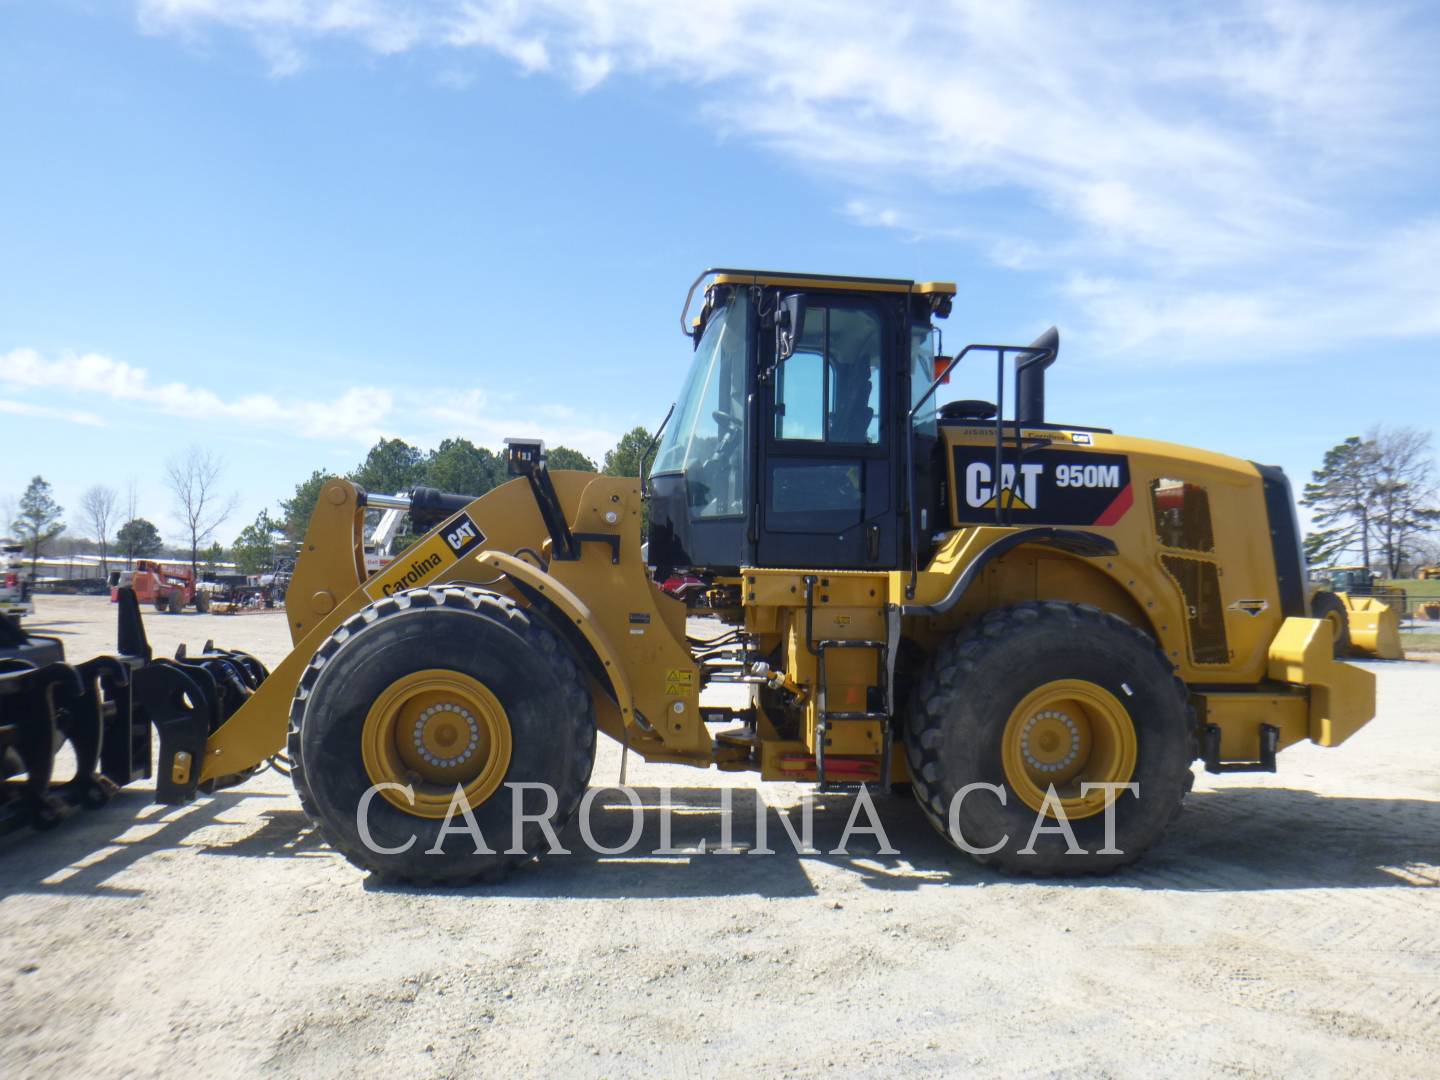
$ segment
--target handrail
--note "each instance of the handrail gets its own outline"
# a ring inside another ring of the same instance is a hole
[[[1004,360],[1007,353],[1028,356],[1053,355],[1057,350],[1051,347],[1023,346],[973,343],[966,346],[952,358],[941,373],[936,376],[924,394],[912,406],[907,414],[905,440],[905,472],[907,531],[910,566],[910,576],[906,588],[906,599],[913,599],[918,580],[918,526],[914,495],[914,449],[915,419],[921,409],[930,399],[941,384],[947,381],[954,368],[971,352],[989,352],[997,354],[997,392],[995,426],[995,459],[996,515],[998,524],[1005,524],[1002,512],[1004,500],[1001,494],[1000,483],[1004,440],[1003,427]],[[1015,426],[1017,445],[1019,441],[1020,427],[1018,415]]]

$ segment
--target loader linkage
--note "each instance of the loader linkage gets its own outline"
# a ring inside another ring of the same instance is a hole
[[[29,636],[7,621],[0,644],[0,835],[29,825],[43,829],[59,823],[76,809],[102,807],[123,785],[151,776],[154,771],[150,728],[153,723],[160,739],[156,802],[183,803],[194,797],[206,738],[243,704],[268,674],[263,664],[249,654],[216,649],[208,641],[200,654],[189,656],[182,645],[175,659],[153,658],[134,592],[129,587],[120,589],[118,600],[118,654],[98,656],[77,664],[65,663],[59,639]],[[54,783],[57,755],[67,742],[74,757],[73,778]]]

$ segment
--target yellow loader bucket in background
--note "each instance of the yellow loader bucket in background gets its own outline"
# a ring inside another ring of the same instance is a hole
[[[1379,599],[1340,593],[1339,597],[1347,609],[1352,652],[1377,659],[1400,660],[1406,658],[1399,636],[1400,614],[1397,609]]]

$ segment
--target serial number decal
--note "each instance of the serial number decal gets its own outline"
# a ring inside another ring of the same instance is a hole
[[[1018,524],[1114,525],[1134,503],[1127,457],[1121,455],[1075,451],[1048,447],[1032,449],[1019,457],[1018,463],[1012,447],[1003,454],[997,483],[994,447],[968,445],[953,447],[956,491],[955,512],[959,523],[995,523],[997,506],[1004,509],[1006,522]]]

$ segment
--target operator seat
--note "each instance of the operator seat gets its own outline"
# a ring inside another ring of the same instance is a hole
[[[868,362],[862,361],[844,365],[837,364],[835,368],[837,405],[831,426],[830,437],[832,441],[850,443],[866,443],[869,439],[869,430],[876,414],[869,404],[873,388],[872,370]]]
[[[982,421],[994,419],[998,411],[994,403],[972,399],[964,399],[945,403],[939,410],[940,418],[946,420],[969,420]]]

